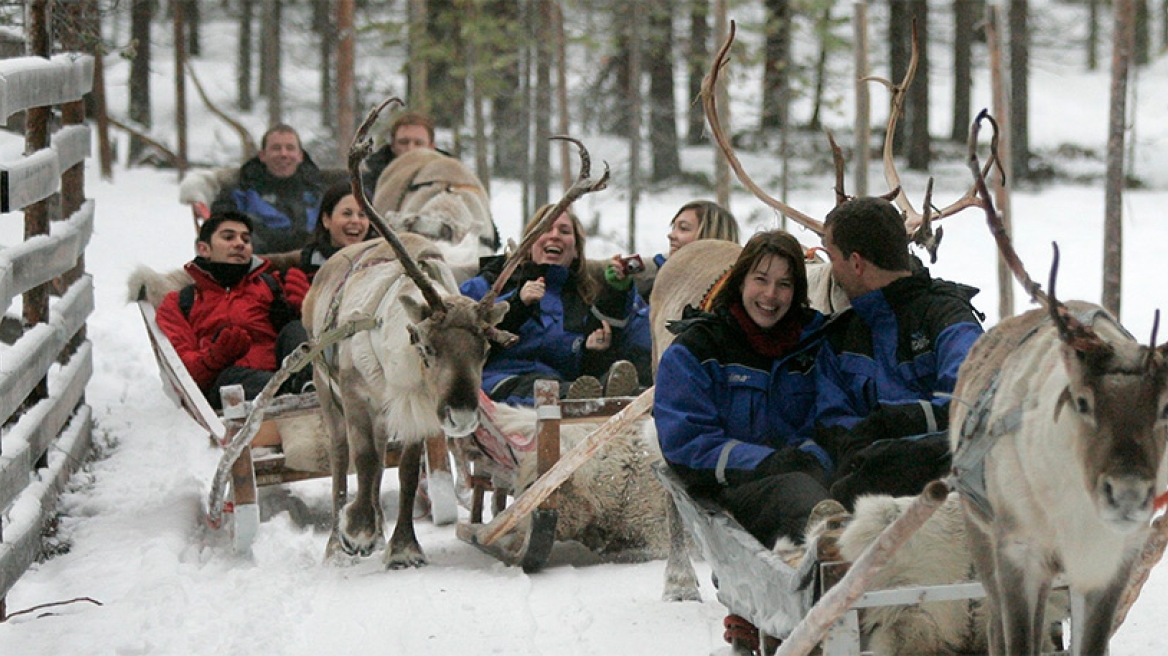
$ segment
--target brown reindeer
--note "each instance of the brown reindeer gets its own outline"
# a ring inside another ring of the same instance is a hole
[[[1038,654],[1044,629],[1045,603],[1055,576],[1062,575],[1072,593],[1085,600],[1085,622],[1072,628],[1074,654],[1105,654],[1118,604],[1134,562],[1148,536],[1154,496],[1166,487],[1165,439],[1168,422],[1168,345],[1153,346],[1140,345],[1105,309],[1087,302],[1060,303],[1054,296],[1057,248],[1047,294],[1025,273],[995,211],[971,146],[970,160],[989,223],[1003,255],[1019,282],[1044,308],[1001,321],[976,344],[959,372],[950,427],[955,468],[977,572],[988,594],[991,654]],[[971,145],[985,116],[982,111],[971,133]]]

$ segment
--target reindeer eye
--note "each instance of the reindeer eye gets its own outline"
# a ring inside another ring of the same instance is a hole
[[[1168,405],[1165,405],[1162,409],[1160,413],[1160,418],[1163,420],[1168,420]]]
[[[1091,411],[1090,402],[1084,397],[1079,397],[1076,399],[1076,403],[1077,411],[1081,414],[1089,414]]]

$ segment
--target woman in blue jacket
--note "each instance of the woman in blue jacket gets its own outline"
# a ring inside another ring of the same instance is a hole
[[[534,382],[539,379],[560,380],[562,392],[568,390],[569,384],[582,378],[599,389],[601,376],[607,381],[604,393],[615,396],[629,394],[637,389],[636,371],[631,363],[616,358],[614,344],[619,346],[636,293],[630,285],[621,290],[611,284],[601,284],[585,273],[585,234],[578,220],[566,211],[558,217],[521,257],[523,261],[504,287],[499,300],[509,300],[510,308],[499,328],[519,335],[518,343],[508,348],[493,346],[483,371],[483,389],[494,400],[512,404],[532,404]],[[501,270],[503,257],[487,258],[479,275],[463,283],[460,289],[464,295],[480,300],[488,292]],[[525,229],[525,235],[553,208],[550,204],[539,209]],[[578,396],[596,396],[603,390],[596,390]]]
[[[755,234],[745,246],[707,312],[691,312],[679,325],[679,336],[663,354],[658,369],[654,408],[655,422],[664,458],[696,494],[713,498],[733,514],[744,527],[770,548],[781,535],[800,540],[812,507],[829,496],[825,483],[833,466],[828,454],[812,440],[816,394],[813,374],[823,316],[809,307],[803,248],[792,235],[779,230]]]

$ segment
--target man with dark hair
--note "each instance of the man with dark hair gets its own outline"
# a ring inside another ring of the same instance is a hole
[[[816,364],[817,404],[817,441],[831,452],[838,470],[831,494],[848,507],[860,493],[917,494],[928,481],[944,475],[949,467],[947,430],[950,398],[960,365],[982,332],[979,314],[969,302],[977,289],[933,278],[908,252],[908,239],[901,215],[889,201],[867,197],[844,202],[827,215],[823,243],[831,259],[832,275],[850,299],[852,307],[832,319]]]
[[[319,203],[325,183],[321,172],[302,148],[297,132],[289,125],[279,124],[272,127],[263,135],[260,152],[241,167],[237,184],[222,187],[211,207],[211,213],[233,210],[247,214],[254,223],[253,244],[256,253],[273,253],[298,250],[307,243],[316,224]]]
[[[418,149],[427,149],[436,150],[435,141],[435,123],[428,115],[415,112],[407,112],[398,116],[391,125],[389,132],[390,138],[388,142],[365,160],[366,171],[361,175],[367,195],[372,198],[377,181],[383,171],[393,160],[407,152]]]
[[[252,221],[247,215],[229,210],[214,214],[201,225],[196,245],[197,257],[184,267],[194,282],[181,290],[169,293],[160,304],[156,316],[157,323],[171,342],[189,373],[214,407],[220,407],[219,388],[232,384],[243,385],[246,398],[255,398],[287,355],[308,337],[298,318],[301,304],[309,288],[307,277],[299,269],[291,268],[284,274],[282,283],[270,271],[270,262],[253,255],[251,241]],[[307,367],[282,386],[282,391],[298,392],[312,376]]]

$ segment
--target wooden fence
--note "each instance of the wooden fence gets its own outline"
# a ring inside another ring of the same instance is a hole
[[[89,450],[93,414],[84,401],[84,392],[92,373],[92,349],[85,337],[85,321],[94,308],[93,281],[84,271],[82,258],[93,228],[94,205],[83,197],[84,163],[90,151],[90,129],[85,125],[81,99],[92,87],[94,67],[91,56],[59,55],[49,59],[34,57],[0,60],[0,122],[23,110],[25,114],[24,156],[20,155],[18,135],[0,135],[0,213],[24,210],[25,240],[14,246],[0,245],[0,300],[6,324],[22,326],[6,332],[0,351],[0,482],[0,621],[6,617],[5,595],[39,555],[43,527],[53,518],[58,495]],[[49,117],[57,105],[64,125],[48,138]],[[21,318],[8,314],[15,297],[22,296]],[[0,221],[16,221],[16,215],[0,215]]]

